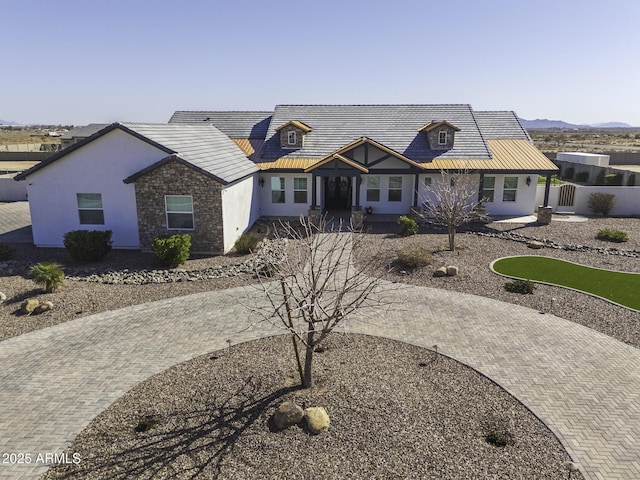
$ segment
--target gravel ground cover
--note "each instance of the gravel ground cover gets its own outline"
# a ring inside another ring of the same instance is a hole
[[[553,434],[519,402],[479,373],[436,353],[394,341],[365,336],[337,334],[330,338],[325,351],[316,355],[317,386],[312,389],[297,390],[289,337],[281,336],[238,345],[177,366],[140,384],[111,406],[77,437],[68,451],[81,454],[81,464],[57,466],[47,472],[45,479],[213,478],[226,479],[292,478],[303,479],[356,478],[490,479],[524,478],[549,479],[566,478],[568,457]],[[276,407],[285,399],[306,406],[325,406],[332,421],[328,432],[314,437],[302,425],[274,432],[269,420]],[[485,438],[493,431],[510,438],[505,447],[492,446]],[[135,432],[141,419],[153,420],[153,426],[145,432]]]

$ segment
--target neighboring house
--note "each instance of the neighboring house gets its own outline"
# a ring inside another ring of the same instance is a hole
[[[35,244],[41,246],[61,246],[64,232],[81,228],[113,229],[114,248],[148,248],[153,236],[179,231],[192,233],[195,252],[228,252],[234,242],[259,216],[288,217],[338,210],[400,215],[420,206],[428,197],[429,186],[440,179],[440,171],[464,171],[477,183],[479,198],[486,198],[486,211],[493,215],[526,215],[534,212],[537,175],[551,176],[558,168],[537,149],[513,112],[474,112],[469,105],[278,105],[274,111],[246,112],[176,111],[167,125],[111,124],[15,178],[28,181]]]
[[[96,133],[106,127],[110,124],[102,124],[94,123],[86,126],[78,127],[70,130],[60,137],[61,143],[61,148],[63,149],[75,144],[87,138]]]

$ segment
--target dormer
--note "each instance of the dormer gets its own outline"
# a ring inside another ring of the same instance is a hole
[[[300,121],[290,121],[275,129],[280,132],[280,144],[282,148],[291,149],[302,148],[304,141],[304,135],[312,130],[312,128]]]
[[[432,150],[447,150],[453,148],[455,136],[455,133],[461,129],[445,120],[439,121],[434,120],[417,129],[420,131],[424,131],[427,136],[429,145]]]

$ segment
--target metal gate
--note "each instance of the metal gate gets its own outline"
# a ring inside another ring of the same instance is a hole
[[[564,207],[563,210],[571,210],[574,206],[576,187],[575,185],[565,184],[560,187],[559,198],[558,203],[558,207]]]

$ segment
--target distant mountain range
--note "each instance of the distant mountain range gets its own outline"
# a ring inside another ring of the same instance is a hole
[[[558,120],[540,119],[528,120],[520,118],[522,125],[527,129],[590,129],[597,128],[601,129],[610,128],[635,128],[627,123],[617,122],[610,122],[594,124],[573,124]]]
[[[0,125],[19,125],[15,122],[9,121],[7,121],[0,119]]]

